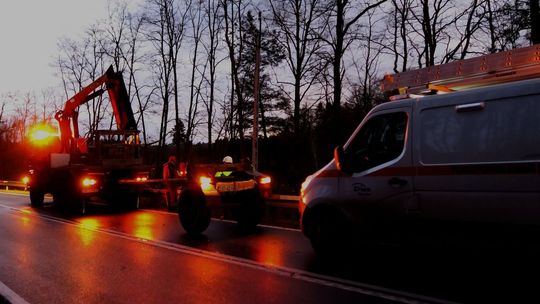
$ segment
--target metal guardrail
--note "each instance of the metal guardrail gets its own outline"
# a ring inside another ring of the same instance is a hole
[[[14,181],[2,180],[0,186],[6,190],[11,190],[15,189],[20,190],[27,190],[27,184],[20,181]]]
[[[270,206],[274,207],[291,208],[297,208],[297,204],[299,200],[299,196],[291,195],[287,195],[273,194],[270,198],[268,202]],[[24,191],[29,190],[27,184],[20,181],[14,181],[2,180],[0,184],[0,188],[4,190],[22,190]],[[148,192],[155,193],[162,193],[166,190],[162,189],[153,189]]]
[[[267,202],[268,202],[269,206],[273,207],[290,208],[294,208],[294,209],[298,208],[298,201],[300,200],[300,196],[290,195],[273,194]],[[167,191],[164,189],[148,189],[146,190],[149,194],[150,193],[164,194]]]

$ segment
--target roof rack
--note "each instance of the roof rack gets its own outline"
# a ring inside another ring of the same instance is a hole
[[[482,56],[424,68],[384,76],[381,85],[381,90],[392,100],[406,98],[411,94],[420,95],[425,95],[445,93],[490,85],[540,77],[540,43],[531,46]]]

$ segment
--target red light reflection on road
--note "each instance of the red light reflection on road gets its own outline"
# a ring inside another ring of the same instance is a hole
[[[78,232],[84,245],[87,246],[91,244],[91,243],[95,238],[97,233],[96,231],[100,226],[100,222],[96,219],[90,218],[86,218],[80,220]]]
[[[30,217],[33,212],[32,211],[30,208],[31,207],[26,207],[20,210],[23,215],[21,218],[24,227],[28,227],[28,226],[30,222]]]
[[[227,269],[225,263],[216,263],[203,258],[198,258],[193,260],[187,268],[186,266],[186,271],[193,271],[194,274],[204,282],[207,284],[217,284],[223,279],[223,275],[227,273]]]
[[[278,241],[273,240],[271,241],[263,241],[258,244],[258,251],[256,254],[256,260],[266,265],[275,266],[283,265],[283,252],[285,252],[284,244]]]
[[[156,220],[156,215],[148,213],[142,213],[136,215],[134,221],[134,230],[133,234],[137,237],[147,240],[154,240],[154,224]]]

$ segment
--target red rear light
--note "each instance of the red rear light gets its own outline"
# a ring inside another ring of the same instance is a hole
[[[98,177],[91,175],[86,175],[85,177],[84,175],[80,181],[80,185],[82,186],[82,190],[81,188],[82,193],[91,193],[98,192],[100,187]]]
[[[270,184],[271,182],[271,177],[267,176],[263,177],[260,180],[260,184]]]
[[[149,173],[147,172],[140,172],[135,174],[135,181],[140,182],[144,182],[148,180]]]
[[[82,179],[82,183],[81,181],[83,187],[88,187],[95,186],[97,184],[97,180],[91,177],[86,177]]]
[[[270,176],[263,176],[259,178],[259,190],[263,198],[268,199],[270,198],[272,190],[271,188],[271,184],[272,180]]]
[[[186,163],[182,162],[181,161],[178,172],[179,177],[186,177],[187,175],[187,168]]]

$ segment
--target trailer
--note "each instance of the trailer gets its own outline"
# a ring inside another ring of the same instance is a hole
[[[266,207],[266,201],[271,195],[271,177],[255,170],[247,163],[234,163],[232,164],[201,164],[188,167],[186,180],[181,189],[178,201],[178,212],[181,225],[189,234],[197,234],[205,231],[210,222],[211,208],[221,208],[231,213],[241,228],[246,229],[251,229],[259,224],[263,218]]]

